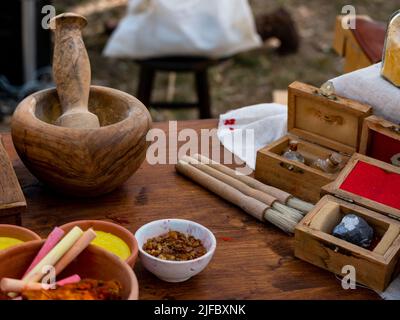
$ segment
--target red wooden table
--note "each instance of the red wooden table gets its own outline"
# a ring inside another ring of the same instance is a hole
[[[344,290],[334,275],[295,258],[293,252],[293,239],[273,226],[260,223],[240,210],[176,173],[173,165],[149,165],[146,161],[141,167],[122,187],[108,195],[91,199],[76,199],[57,194],[46,188],[28,172],[17,156],[12,144],[10,134],[6,133],[3,137],[7,152],[10,156],[28,203],[28,208],[22,219],[23,225],[37,232],[42,236],[46,236],[54,226],[81,219],[102,219],[117,222],[134,232],[142,225],[156,219],[167,218],[181,218],[197,221],[213,231],[217,239],[217,249],[214,257],[210,264],[202,273],[186,282],[178,284],[170,284],[161,281],[144,269],[139,260],[134,269],[140,283],[140,299],[377,299],[378,295],[368,289]],[[189,127],[196,130],[216,128],[217,120],[178,121],[178,130]],[[168,123],[155,123],[154,127],[168,130]]]

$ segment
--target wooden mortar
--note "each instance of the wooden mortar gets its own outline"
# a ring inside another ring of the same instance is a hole
[[[54,72],[58,89],[49,89],[32,94],[21,102],[14,113],[11,125],[13,143],[21,159],[29,170],[41,181],[64,193],[77,196],[95,196],[112,191],[128,179],[139,167],[145,158],[148,144],[146,137],[152,123],[150,115],[145,106],[138,100],[130,95],[114,89],[96,86],[89,87],[87,79],[88,73],[90,83],[90,69],[89,62],[79,40],[81,36],[80,29],[83,20],[72,14],[65,14],[55,18],[56,26],[60,24],[65,28],[70,28],[73,39],[65,40],[67,31],[58,30],[64,36],[56,36]],[[73,68],[66,56],[64,60],[59,57],[63,51],[57,43],[57,39],[73,43],[69,49],[69,56],[73,54],[75,58]],[[57,69],[67,58],[65,66],[70,73]],[[99,127],[95,126],[98,120]]]

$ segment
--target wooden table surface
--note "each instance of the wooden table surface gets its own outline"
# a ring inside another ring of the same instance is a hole
[[[377,299],[378,295],[368,289],[342,290],[340,282],[333,274],[294,258],[293,239],[275,227],[257,221],[240,210],[176,173],[173,165],[149,165],[146,161],[141,167],[122,187],[110,194],[95,199],[75,199],[59,195],[46,188],[31,175],[18,158],[12,144],[10,134],[6,133],[3,137],[7,152],[10,156],[28,203],[28,209],[22,218],[22,225],[37,232],[42,236],[46,236],[54,226],[58,226],[71,221],[83,219],[102,219],[120,223],[134,233],[140,226],[154,220],[165,218],[180,218],[193,220],[206,226],[214,233],[217,239],[217,248],[214,258],[204,271],[186,282],[179,284],[169,284],[158,279],[143,268],[139,259],[134,269],[140,283],[140,299]],[[178,121],[178,130],[185,128],[192,128],[196,130],[216,128],[217,120]],[[154,123],[155,128],[168,129],[168,123]]]

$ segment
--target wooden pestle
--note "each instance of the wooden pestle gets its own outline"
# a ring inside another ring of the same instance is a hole
[[[57,16],[51,20],[55,37],[55,43],[53,61],[53,72],[62,109],[62,115],[57,119],[56,124],[63,127],[89,129],[100,127],[99,119],[96,115],[88,111],[88,106],[91,77],[91,70],[88,55],[84,43],[83,43],[81,30],[87,25],[87,20],[82,16],[71,13],[66,13]]]

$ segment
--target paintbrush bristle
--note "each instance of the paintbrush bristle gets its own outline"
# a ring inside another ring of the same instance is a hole
[[[310,203],[294,197],[292,197],[287,201],[287,205],[304,213],[307,213],[314,209],[314,205]]]
[[[273,209],[267,209],[264,216],[265,220],[269,222],[284,231],[288,233],[294,233],[295,226],[297,225],[297,222],[277,211]]]
[[[288,217],[297,222],[301,221],[304,217],[302,213],[299,211],[293,208],[291,208],[276,201],[273,205],[272,208],[280,212],[284,215]]]

